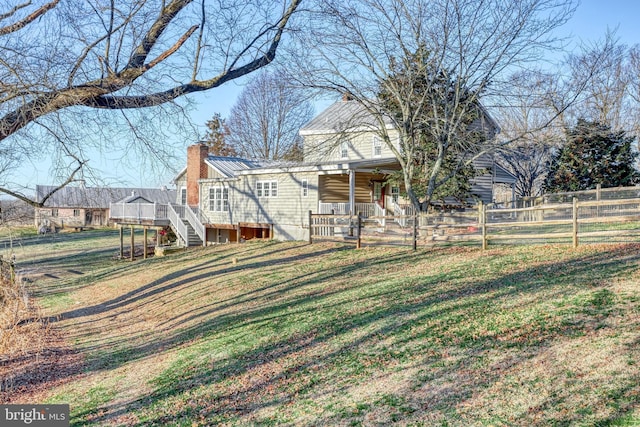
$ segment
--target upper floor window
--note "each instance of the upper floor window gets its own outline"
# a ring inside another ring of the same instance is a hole
[[[275,181],[256,181],[256,195],[260,198],[277,197],[278,193],[278,182],[274,180]]]
[[[339,155],[340,159],[348,159],[348,142],[346,141],[342,141],[340,145]]]
[[[382,142],[381,138],[377,136],[373,136],[372,152],[373,156],[371,157],[381,157],[382,155]]]
[[[308,181],[307,179],[303,179],[302,182],[302,197],[308,197]]]

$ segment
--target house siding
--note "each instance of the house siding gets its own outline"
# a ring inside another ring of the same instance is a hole
[[[210,220],[213,228],[217,225],[235,225],[244,223],[253,224],[268,224],[273,225],[273,238],[284,240],[302,240],[308,237],[308,210],[316,211],[318,198],[318,175],[314,173],[284,173],[257,174],[241,175],[239,179],[228,181],[201,181],[202,195],[201,209]],[[214,212],[209,209],[209,190],[215,187],[224,187],[229,189],[229,210],[225,212]],[[255,184],[259,181],[274,181],[278,183],[278,192],[276,197],[257,197]],[[302,180],[307,180],[308,188],[306,198],[302,193]]]
[[[307,135],[304,140],[305,152],[305,162],[313,163],[318,162],[383,158],[394,158],[394,154],[387,144],[374,132],[361,131],[363,132],[351,132],[334,135]],[[374,138],[380,138],[381,146],[381,155],[374,155]],[[347,156],[345,159],[341,155],[341,145],[344,140],[348,145]],[[389,136],[397,147],[398,133],[393,130],[389,130]]]

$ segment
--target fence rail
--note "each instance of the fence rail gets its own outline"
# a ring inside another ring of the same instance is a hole
[[[359,221],[357,216],[321,214],[309,214],[310,239],[351,239],[355,236],[367,243],[424,245],[442,243],[474,243],[486,248],[491,244],[569,243],[576,247],[579,243],[603,242],[640,241],[640,198],[588,200],[582,201],[575,197],[571,203],[558,203],[522,208],[501,209],[480,205],[477,210],[444,213],[413,215],[376,215]],[[360,229],[356,231],[357,223],[361,223]]]

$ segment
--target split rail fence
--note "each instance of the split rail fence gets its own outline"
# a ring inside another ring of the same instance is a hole
[[[568,203],[553,203],[521,208],[497,208],[481,204],[475,209],[455,212],[414,215],[379,216],[315,214],[309,213],[310,241],[329,240],[353,241],[358,245],[407,245],[420,246],[438,244],[476,244],[485,249],[490,245],[507,244],[532,244],[565,243],[577,246],[584,243],[640,242],[640,198],[612,200],[580,200],[576,196]]]

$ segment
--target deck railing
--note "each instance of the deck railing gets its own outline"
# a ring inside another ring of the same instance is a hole
[[[152,203],[110,203],[110,217],[112,218],[134,220],[164,220],[168,219],[167,212],[167,205]]]

